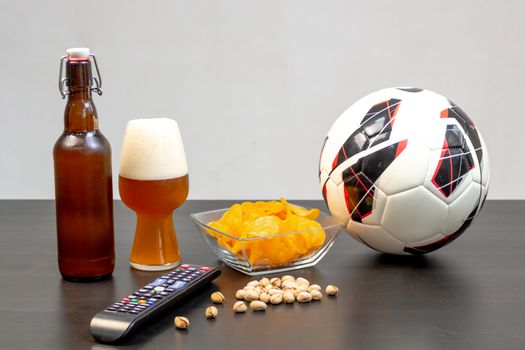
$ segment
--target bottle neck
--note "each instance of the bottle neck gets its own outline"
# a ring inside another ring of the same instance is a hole
[[[98,117],[95,105],[92,99],[91,89],[92,85],[91,62],[87,61],[67,61],[66,66],[67,85],[69,91],[68,100],[65,108],[64,121],[64,130],[70,132],[80,132],[93,131],[98,129]]]

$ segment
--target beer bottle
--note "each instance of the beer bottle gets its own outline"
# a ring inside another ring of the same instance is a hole
[[[110,144],[98,128],[98,116],[92,97],[92,91],[101,95],[101,80],[96,59],[87,48],[67,49],[67,54],[61,58],[60,67],[59,88],[63,98],[68,97],[64,118],[64,131],[55,143],[53,151],[55,182],[56,216],[58,248],[58,263],[60,272],[65,280],[82,281],[96,280],[111,276],[114,268],[114,242],[111,152]],[[92,61],[96,69],[97,77],[92,75]],[[62,78],[64,62],[66,77]]]

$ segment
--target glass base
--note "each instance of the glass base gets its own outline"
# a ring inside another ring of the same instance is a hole
[[[79,283],[86,283],[95,282],[103,280],[110,279],[113,273],[109,273],[109,274],[97,276],[81,277],[62,275],[62,278],[67,281]]]
[[[180,265],[180,261],[169,263],[162,265],[146,265],[135,263],[130,261],[130,266],[136,269],[146,271],[158,271],[169,270],[174,268]]]

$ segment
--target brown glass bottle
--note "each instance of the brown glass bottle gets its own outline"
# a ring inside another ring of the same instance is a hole
[[[108,277],[113,273],[115,258],[114,249],[113,208],[111,158],[110,144],[98,128],[98,118],[91,91],[93,81],[89,55],[83,59],[69,57],[66,63],[66,84],[69,94],[64,117],[64,131],[55,144],[53,151],[54,161],[58,254],[59,269],[64,279],[79,281],[95,280]]]

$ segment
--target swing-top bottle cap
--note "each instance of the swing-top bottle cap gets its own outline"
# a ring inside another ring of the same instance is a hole
[[[88,48],[70,48],[66,50],[68,58],[68,59],[73,60],[89,60],[90,54],[90,49]]]
[[[89,48],[70,48],[66,50],[67,55],[62,56],[60,60],[59,81],[59,90],[62,97],[65,98],[69,93],[68,89],[67,91],[68,78],[63,78],[65,62],[71,63],[72,62],[83,62],[81,64],[85,64],[93,62],[96,72],[96,76],[88,77],[94,86],[90,90],[95,92],[99,95],[102,95],[102,80],[95,55],[91,53]]]

